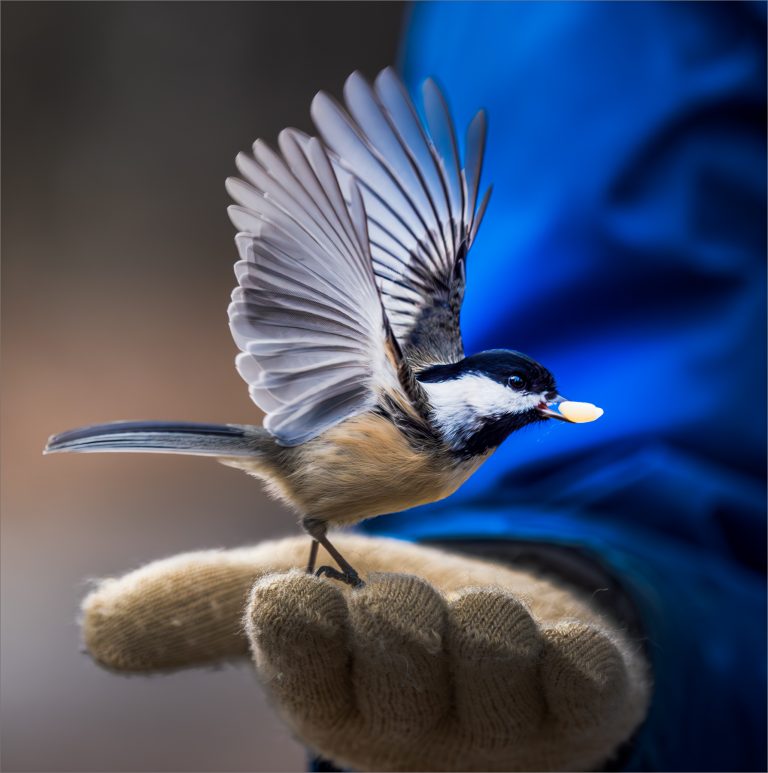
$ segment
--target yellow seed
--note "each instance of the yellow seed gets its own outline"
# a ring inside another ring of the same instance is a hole
[[[594,421],[603,415],[604,410],[590,403],[582,402],[564,401],[558,405],[559,412],[569,420],[576,423],[584,423]]]

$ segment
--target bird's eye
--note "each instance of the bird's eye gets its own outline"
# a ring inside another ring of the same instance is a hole
[[[523,377],[517,374],[508,377],[508,381],[507,382],[510,387],[514,389],[519,390],[523,388],[525,384]]]

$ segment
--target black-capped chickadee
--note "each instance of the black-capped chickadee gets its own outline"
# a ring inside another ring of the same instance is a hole
[[[322,567],[317,571],[355,585],[361,583],[356,572],[327,539],[326,528],[404,509],[450,496],[494,451],[506,437],[523,426],[550,418],[576,421],[597,418],[589,408],[568,418],[554,407],[561,402],[552,373],[531,358],[515,351],[495,350],[464,357],[459,324],[467,256],[489,199],[490,189],[478,200],[486,131],[486,115],[480,110],[469,125],[462,166],[453,125],[443,95],[431,79],[423,85],[424,125],[393,69],[384,69],[371,87],[359,73],[353,73],[344,84],[346,110],[321,91],[313,100],[311,113],[321,139],[288,128],[279,134],[279,154],[258,139],[251,155],[239,154],[236,162],[243,179],[229,178],[226,188],[238,205],[229,208],[241,260],[234,265],[238,282],[229,309],[230,329],[240,351],[235,364],[255,404],[266,413],[263,426],[151,422],[119,422],[67,431],[51,438],[45,452],[141,451],[212,456],[265,480],[269,492],[294,508],[313,540],[308,569],[313,572],[319,542],[341,568]]]

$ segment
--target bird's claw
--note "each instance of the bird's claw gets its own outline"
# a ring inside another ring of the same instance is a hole
[[[358,588],[363,587],[365,583],[361,580],[357,573],[353,571],[349,571],[343,572],[329,566],[322,566],[315,571],[315,576],[320,577],[325,576],[345,583],[354,588]]]

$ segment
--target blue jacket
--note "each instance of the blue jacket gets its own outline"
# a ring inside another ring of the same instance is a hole
[[[414,539],[535,538],[581,546],[601,556],[625,582],[641,611],[654,668],[655,700],[625,768],[631,770],[765,770],[765,547],[765,267],[766,245],[765,5],[746,3],[470,3],[416,3],[410,14],[402,69],[413,91],[430,74],[444,87],[459,125],[465,126],[478,106],[489,110],[490,132],[484,179],[495,184],[491,204],[468,262],[468,288],[462,319],[467,353],[500,346],[530,353],[556,374],[561,394],[603,406],[606,416],[591,425],[538,424],[511,437],[466,485],[448,501],[369,522],[368,530]]]

